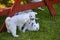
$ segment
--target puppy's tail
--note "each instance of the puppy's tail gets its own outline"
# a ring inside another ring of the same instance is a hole
[[[11,19],[10,17],[7,17],[5,21],[5,23],[9,23]]]

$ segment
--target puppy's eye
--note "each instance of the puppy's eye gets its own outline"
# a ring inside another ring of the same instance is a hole
[[[32,17],[32,16],[31,15],[31,17]]]

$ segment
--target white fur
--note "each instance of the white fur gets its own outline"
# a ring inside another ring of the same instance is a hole
[[[14,37],[18,37],[18,35],[16,35],[17,25],[18,27],[18,29],[21,30],[23,25],[28,21],[30,20],[30,18],[36,19],[35,18],[35,14],[38,14],[35,12],[31,12],[27,13],[24,13],[20,15],[18,15],[11,17],[7,17],[5,21],[7,30],[7,32],[12,33],[12,34]]]
[[[25,30],[34,31],[38,31],[39,29],[39,23],[36,23],[35,20],[31,20],[27,22],[26,23],[24,27],[23,32],[27,31]]]

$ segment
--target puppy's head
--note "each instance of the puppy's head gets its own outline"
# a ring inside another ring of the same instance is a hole
[[[29,16],[31,20],[34,20],[35,19],[35,15],[38,13],[35,12],[29,12],[30,15]]]
[[[39,29],[39,23],[35,24],[33,26],[33,31],[38,31]]]

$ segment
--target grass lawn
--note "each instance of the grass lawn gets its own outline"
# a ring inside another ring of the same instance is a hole
[[[60,40],[60,6],[56,5],[54,5],[55,11],[56,9],[57,16],[53,17],[52,17],[47,8],[48,7],[42,7],[46,10],[42,11],[38,10],[39,9],[33,10],[39,13],[37,14],[39,15],[35,15],[39,18],[40,18],[40,19],[36,21],[40,23],[40,30],[35,32],[29,31],[27,31],[24,33],[18,30],[17,33],[19,36],[20,37],[16,38],[12,37],[12,35],[6,32],[4,32],[0,33],[0,40]],[[5,17],[0,17],[0,27],[2,23],[4,21]]]

